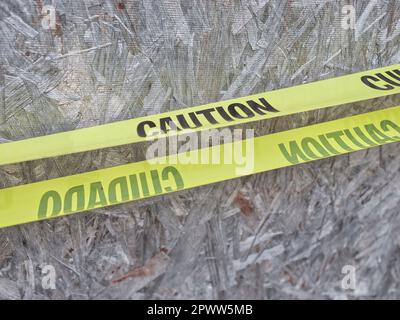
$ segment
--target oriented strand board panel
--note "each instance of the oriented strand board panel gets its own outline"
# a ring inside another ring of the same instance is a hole
[[[400,147],[398,143],[369,150],[207,186],[170,195],[27,225],[0,229],[0,299],[179,299],[183,298],[214,299],[289,299],[320,298],[333,299],[400,298]],[[126,119],[304,83],[397,63],[400,59],[400,2],[396,0],[377,1],[302,0],[37,0],[1,0],[0,5],[0,143]],[[147,144],[138,144],[0,167],[0,188],[68,175],[145,159]],[[258,136],[400,104],[397,95],[373,100],[249,124],[242,128],[254,128]]]

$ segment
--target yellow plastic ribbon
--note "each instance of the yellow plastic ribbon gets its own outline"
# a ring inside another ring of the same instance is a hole
[[[197,131],[218,128],[307,111],[400,93],[400,64],[386,67],[292,87],[245,97],[237,98],[184,109],[91,127],[13,142],[0,144],[0,165],[8,164],[69,154],[145,141],[150,133],[155,138],[168,134],[178,134],[190,131]]]
[[[393,142],[400,141],[400,106],[309,126],[301,128],[235,142],[188,152],[188,157],[199,151],[211,154],[215,151],[220,155],[222,160],[217,164],[179,164],[179,154],[160,158],[157,164],[144,161],[99,170],[0,190],[0,228],[94,209],[159,195],[235,178],[240,176],[262,172],[378,146]],[[238,163],[226,163],[223,158],[227,150],[245,149],[251,145],[254,152],[248,156],[253,165],[245,170],[238,171]]]

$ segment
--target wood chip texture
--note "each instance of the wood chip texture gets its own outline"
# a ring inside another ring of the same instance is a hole
[[[398,143],[369,150],[229,181],[169,195],[26,225],[0,229],[0,299],[333,299],[400,298],[400,147]],[[0,143],[127,119],[275,89],[398,63],[400,59],[400,4],[398,0],[370,1],[312,0],[1,0],[0,5]],[[138,144],[0,167],[0,189],[145,159],[146,144]],[[398,105],[399,95],[280,118],[249,125],[260,135]],[[356,19],[354,29],[343,28],[343,6],[353,5]],[[343,287],[343,266],[355,267],[356,287],[347,289]],[[55,7],[55,27],[50,29],[43,27],[43,8],[50,5]],[[42,285],[48,265],[54,267],[56,278],[54,289]]]

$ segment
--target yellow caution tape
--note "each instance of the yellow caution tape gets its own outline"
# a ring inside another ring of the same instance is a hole
[[[211,154],[215,151],[223,158],[227,149],[246,148],[250,145],[254,148],[253,159],[254,166],[246,172],[238,173],[238,164],[221,161],[216,164],[180,164],[177,158],[180,154],[158,158],[160,163],[156,164],[144,161],[114,167],[0,190],[0,227],[4,227],[108,206],[148,197],[155,196],[234,178],[240,176],[257,173],[364,149],[393,142],[400,141],[400,106],[391,108],[273,134],[191,151],[186,155],[190,157],[199,151]]]
[[[332,106],[364,100],[400,93],[400,64],[382,68],[292,87],[265,93],[218,102],[159,114],[82,129],[39,137],[13,142],[0,144],[0,165],[8,164],[98,149],[139,142],[147,140],[150,132],[153,138],[169,134],[179,134],[189,130],[197,131],[234,125]]]

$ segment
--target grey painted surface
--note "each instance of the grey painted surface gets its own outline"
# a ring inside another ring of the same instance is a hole
[[[259,299],[290,298],[400,298],[400,160],[400,143],[384,147],[221,183],[176,194],[57,219],[0,230],[0,298],[51,299],[129,298],[140,299],[218,298]],[[3,142],[83,127],[240,96],[387,65],[399,62],[400,1],[354,1],[357,17],[356,31],[341,28],[342,8],[348,1],[323,0],[281,1],[186,0],[134,1],[57,0],[52,2],[57,10],[57,24],[54,30],[42,28],[40,11],[52,1],[2,0],[0,6],[0,137]],[[34,162],[0,167],[0,186],[5,187],[67,175],[143,159],[145,146],[134,145]],[[398,95],[385,98],[262,122],[255,125],[257,134],[264,134],[396,105],[400,102]],[[356,267],[356,290],[342,290],[341,283],[345,264]],[[42,271],[45,265],[54,265],[57,278],[55,291],[42,288]],[[112,282],[125,275],[131,276],[120,282]]]

